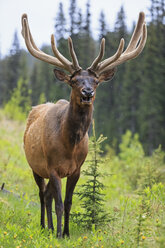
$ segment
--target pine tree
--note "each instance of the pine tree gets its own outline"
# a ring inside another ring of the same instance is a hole
[[[101,11],[99,21],[100,26],[99,31],[100,31],[99,34],[99,39],[101,42],[101,39],[106,37],[107,31],[107,29],[105,19],[105,15],[103,11]]]
[[[19,77],[21,77],[25,80],[27,79],[29,81],[30,68],[28,68],[28,66],[27,53],[25,53],[25,52],[21,50],[19,62]]]
[[[81,60],[81,64],[83,68],[87,68],[91,63],[93,60],[95,56],[95,43],[92,37],[91,30],[91,20],[90,5],[90,1],[88,1],[86,5],[86,11],[84,25],[84,29],[83,36],[81,40],[82,45]]]
[[[37,62],[36,62],[33,67],[33,68],[30,79],[30,84],[31,94],[31,98],[32,106],[34,106],[38,104],[39,102],[40,95],[42,94],[43,90],[40,84],[39,74],[40,72],[40,64]]]
[[[141,88],[141,90],[139,116],[140,136],[144,146],[146,152],[151,154],[153,150],[157,148],[161,143],[164,148],[165,146],[165,131],[163,127],[165,120],[164,116],[165,112],[165,102],[164,97],[165,91],[164,80],[165,74],[164,70],[165,60],[165,55],[163,42],[165,33],[165,26],[163,22],[163,19],[165,15],[164,11],[161,9],[162,5],[162,1],[152,1],[152,8],[151,15],[153,19],[152,20],[148,27],[148,38],[144,56],[143,73]]]
[[[90,139],[90,148],[91,159],[86,161],[89,163],[89,167],[85,170],[83,172],[84,175],[88,178],[85,184],[81,185],[81,189],[77,194],[82,202],[83,202],[81,205],[83,209],[83,213],[79,215],[79,218],[81,218],[81,224],[85,226],[90,229],[94,226],[96,230],[96,228],[101,224],[105,224],[108,218],[108,215],[104,209],[104,195],[102,191],[105,186],[104,185],[100,180],[104,175],[100,172],[100,168],[103,163],[105,163],[105,159],[101,157],[102,152],[101,147],[101,143],[105,141],[106,137],[102,137],[104,136],[102,134],[98,139],[96,138],[94,120],[93,122],[93,135]]]
[[[145,49],[144,49],[142,54],[139,56],[133,61],[128,61],[125,65],[125,71],[123,77],[123,84],[121,97],[120,101],[120,110],[122,114],[121,117],[121,123],[124,134],[127,130],[129,130],[134,134],[139,132],[138,118],[139,110],[141,88],[143,73],[143,62]],[[134,23],[133,26],[132,30],[130,34],[130,39],[135,27]]]
[[[86,5],[86,13],[85,24],[84,28],[85,32],[87,35],[88,36],[90,36],[91,23],[91,19],[90,6],[90,1],[88,1]]]
[[[81,36],[83,32],[83,21],[81,8],[80,10],[79,8],[78,15],[77,27],[78,33],[78,37],[82,37]]]
[[[122,104],[122,100],[121,100],[123,92],[124,86],[124,76],[126,64],[125,63],[121,65],[116,75],[116,81],[114,85],[114,89],[115,99],[114,97],[115,102],[113,112],[114,110],[114,117],[116,124],[116,130],[115,135],[117,139],[117,140],[118,145],[121,141],[121,137],[124,133],[122,122],[123,117],[124,113],[123,113],[121,108]],[[124,8],[125,7],[121,6],[120,10],[117,15],[117,19],[115,24],[115,28],[116,38],[119,42],[121,38],[124,38],[125,41],[127,41],[127,30],[125,22],[125,13]]]
[[[115,23],[115,31],[117,35],[117,37],[122,38],[124,38],[126,41],[127,35],[127,28],[125,22],[125,18],[126,20],[124,8],[122,5],[117,15],[117,19]]]
[[[122,125],[123,119],[122,98],[124,86],[125,64],[120,66],[120,67],[112,81],[104,83],[97,91],[97,97],[95,105],[96,105],[96,110],[95,117],[97,121],[96,124],[98,132],[102,131],[104,127],[104,134],[108,137],[109,141],[114,147],[118,149],[118,146],[121,140],[121,137],[124,132],[124,129]],[[118,47],[120,39],[123,38],[127,41],[128,37],[127,36],[127,31],[125,21],[125,13],[122,5],[117,15],[117,19],[115,25],[114,32],[107,32],[105,38],[106,38],[105,57],[107,58],[113,55],[116,51]],[[100,108],[102,110],[100,113]]]
[[[63,9],[63,5],[61,1],[59,4],[59,12],[57,13],[57,17],[55,19],[55,26],[54,24],[55,30],[55,36],[57,41],[61,41],[59,40],[64,39],[67,29],[66,31],[66,20]]]
[[[76,0],[70,0],[69,17],[70,15],[70,35],[73,36],[73,34],[74,34],[78,31],[76,30],[77,24],[77,11]]]
[[[95,103],[95,108],[94,117],[96,121],[96,130],[98,133],[103,132],[108,137],[107,142],[112,144],[112,138],[114,133],[114,127],[113,129],[114,121],[113,115],[114,101],[114,96],[113,92],[114,88],[115,76],[111,81],[103,83],[97,90],[97,97]],[[108,31],[106,22],[105,21],[105,16],[103,12],[100,13],[99,25],[100,27],[98,47],[100,46],[100,42],[102,37],[104,37],[106,42],[105,43],[105,54],[104,58],[108,58],[109,57],[115,52],[116,46],[116,41],[114,38],[114,33]]]
[[[58,49],[65,57],[69,59],[69,56],[68,45],[67,41],[65,37],[66,35],[69,31],[67,27],[66,22],[65,14],[63,10],[63,6],[62,2],[60,2],[59,7],[59,12],[57,13],[57,17],[55,19],[55,26],[54,24],[55,32],[55,37],[57,41],[57,45]]]
[[[6,102],[10,99],[10,95],[13,89],[17,86],[17,82],[20,74],[20,59],[21,55],[19,42],[17,32],[15,31],[12,45],[10,50],[10,54],[6,59],[5,57],[4,71],[2,72],[3,76],[2,75],[3,79],[2,80],[4,81],[3,88],[3,101]]]
[[[138,122],[138,116],[140,96],[141,78],[141,64],[142,58],[140,57],[133,61],[133,64],[132,61],[131,61],[126,64],[124,76],[123,81],[123,87],[122,91],[121,100],[120,110],[122,114],[121,117],[120,122],[122,126],[122,129],[125,134],[126,130],[130,130],[133,134],[139,131]]]

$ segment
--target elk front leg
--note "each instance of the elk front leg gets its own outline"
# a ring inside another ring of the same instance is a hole
[[[64,217],[65,221],[64,223],[64,227],[63,238],[66,234],[69,238],[69,217],[72,204],[72,198],[74,189],[78,180],[80,176],[80,170],[77,170],[75,173],[67,178],[66,188],[66,192],[64,204]]]
[[[50,179],[51,189],[52,195],[55,200],[55,209],[57,217],[57,237],[62,237],[62,222],[63,208],[64,208],[63,206],[61,194],[61,180],[55,171],[50,174]]]
[[[45,206],[44,197],[45,183],[44,179],[38,175],[33,171],[34,178],[39,188],[39,193],[41,208],[41,227],[44,228],[45,228]]]
[[[53,233],[54,230],[52,216],[52,202],[53,198],[52,193],[50,182],[47,185],[44,196],[45,201],[46,205],[47,215],[48,225],[48,229],[51,229]]]

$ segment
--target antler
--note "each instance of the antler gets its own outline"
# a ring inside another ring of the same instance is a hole
[[[119,45],[117,52],[111,57],[101,62],[100,62],[104,55],[105,46],[105,42],[104,38],[102,39],[99,54],[92,64],[88,69],[89,70],[94,72],[99,75],[104,72],[108,71],[121,64],[128,60],[135,58],[141,53],[145,45],[147,37],[147,30],[145,22],[145,14],[142,12],[140,12],[138,22],[136,26],[130,41],[125,51],[123,53],[124,45],[124,39],[122,38]]]
[[[72,74],[76,71],[82,70],[81,69],[81,68],[78,63],[78,62],[73,46],[72,40],[69,36],[68,41],[68,43],[70,54],[72,58],[72,62],[71,62],[67,59],[60,53],[56,47],[54,38],[53,34],[51,37],[51,41],[52,49],[56,57],[56,58],[52,56],[45,53],[38,48],[35,43],[31,34],[28,22],[28,19],[27,14],[23,14],[22,17],[22,34],[25,40],[25,41],[27,48],[32,55],[37,58],[48,63],[60,68],[64,69]]]

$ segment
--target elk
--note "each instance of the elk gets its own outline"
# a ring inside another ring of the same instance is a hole
[[[32,170],[36,183],[39,188],[39,194],[41,206],[41,226],[45,229],[45,207],[46,209],[49,229],[54,230],[52,218],[52,201],[55,200],[55,210],[57,218],[57,237],[69,236],[69,218],[72,202],[73,192],[80,175],[80,169],[86,158],[88,151],[88,131],[92,118],[93,108],[93,104],[95,97],[96,89],[101,82],[110,80],[114,76],[117,66],[125,62],[138,56],[142,51],[145,45],[147,37],[147,31],[145,23],[145,14],[141,12],[136,26],[131,39],[125,51],[124,51],[124,39],[121,40],[116,53],[112,56],[102,61],[104,55],[105,45],[105,39],[102,39],[99,54],[90,66],[85,71],[80,67],[73,47],[72,39],[68,37],[68,45],[72,62],[65,58],[57,49],[53,34],[51,37],[51,45],[55,57],[47,54],[40,50],[36,45],[30,31],[28,21],[27,14],[22,14],[22,34],[28,50],[33,56],[58,68],[54,70],[55,75],[59,80],[68,84],[71,88],[70,102],[64,100],[60,100],[55,103],[49,103],[43,104],[33,107],[28,117],[27,124],[24,136],[24,149],[27,160]],[[65,200],[63,205],[61,193],[61,179],[67,176]],[[62,217],[64,211],[64,230],[62,235]],[[47,185],[44,180],[45,178],[49,179]],[[69,72],[65,74],[64,70]]]

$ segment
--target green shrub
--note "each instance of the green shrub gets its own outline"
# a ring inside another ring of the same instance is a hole
[[[22,121],[26,119],[27,114],[29,111],[31,107],[30,93],[31,93],[29,89],[28,90],[28,85],[27,80],[25,80],[22,78],[21,77],[18,81],[17,86],[13,91],[13,92],[9,101],[5,104],[4,108],[5,114],[6,114],[8,118],[15,120]]]
[[[122,142],[119,147],[120,147],[120,151],[119,156],[121,163],[121,169],[123,172],[123,176],[125,176],[127,181],[133,189],[137,189],[138,185],[138,181],[143,170],[144,166],[144,158],[145,156],[142,145],[139,140],[138,134],[132,135],[133,134],[129,131],[127,131],[122,137]]]

